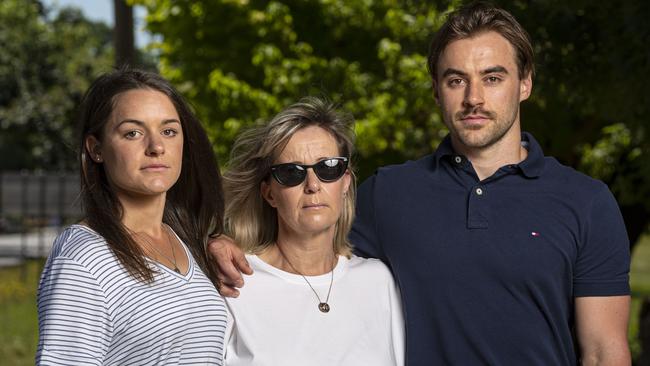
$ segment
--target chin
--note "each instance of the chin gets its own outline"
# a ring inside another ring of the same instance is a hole
[[[301,224],[301,227],[302,231],[313,234],[316,234],[326,232],[332,230],[332,232],[335,228],[335,223],[315,223],[311,222],[313,223],[305,223]]]
[[[488,131],[474,130],[466,130],[457,135],[460,141],[464,146],[472,148],[483,148],[492,145],[495,141],[494,137]]]
[[[171,187],[165,186],[145,186],[147,187],[143,187],[135,192],[134,193],[138,195],[145,196],[149,196],[151,197],[161,195],[167,193]]]
[[[147,184],[147,188],[155,192],[165,192],[172,188],[175,183],[175,180],[174,182],[166,180],[155,180],[157,181],[150,182]]]

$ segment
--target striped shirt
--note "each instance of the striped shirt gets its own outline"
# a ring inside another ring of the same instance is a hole
[[[103,237],[85,226],[73,225],[58,235],[44,269],[38,291],[39,341],[36,357],[36,364],[50,365],[221,365],[224,332],[227,318],[224,300],[195,262],[183,244],[189,260],[189,269],[185,276],[151,261],[158,272],[153,283],[147,284],[133,278],[116,258]]]

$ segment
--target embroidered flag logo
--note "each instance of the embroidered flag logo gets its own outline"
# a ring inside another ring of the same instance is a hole
[[[540,233],[535,231],[532,231],[531,234],[531,236],[535,237],[539,237],[540,235]]]

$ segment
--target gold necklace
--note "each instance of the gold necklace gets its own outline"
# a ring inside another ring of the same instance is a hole
[[[162,224],[161,226],[164,232],[168,243],[171,248],[172,252],[172,258],[171,259],[166,255],[159,250],[154,246],[152,245],[150,241],[145,239],[144,241],[147,247],[154,250],[157,253],[164,258],[169,262],[173,264],[173,269],[176,273],[181,274],[181,272],[178,267],[176,258],[175,253],[174,245],[172,244],[170,235],[169,230],[166,225]],[[153,241],[152,237],[145,233],[140,233],[140,234]]]
[[[314,288],[304,275],[299,271],[295,268],[285,255],[280,246],[275,243],[282,257],[286,260],[290,267],[304,279],[311,289],[316,296],[319,302],[318,307],[319,310],[324,313],[328,313],[330,310],[330,306],[328,303],[333,283],[334,269],[335,265],[333,261],[332,266],[330,284],[325,301],[323,302],[318,294]],[[336,259],[336,255],[334,258]]]

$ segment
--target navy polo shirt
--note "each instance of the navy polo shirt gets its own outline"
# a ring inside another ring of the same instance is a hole
[[[503,166],[493,176],[480,181],[469,160],[453,151],[448,135],[435,153],[422,159],[380,169],[359,187],[356,219],[350,237],[358,254],[382,259],[390,266],[402,292],[406,325],[407,365],[575,365],[577,361],[572,329],[574,321],[574,297],[629,295],[629,245],[623,221],[617,204],[606,185],[544,156],[540,147],[531,135],[524,133],[521,142],[528,150],[528,157],[519,164]]]

